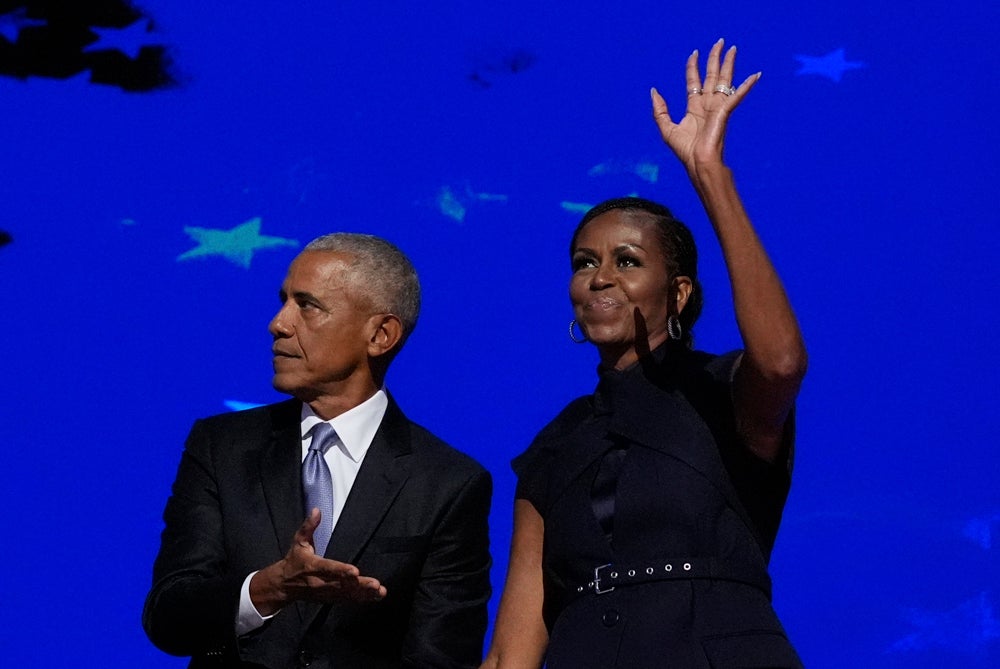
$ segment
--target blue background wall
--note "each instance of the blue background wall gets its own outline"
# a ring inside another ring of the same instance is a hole
[[[180,667],[145,641],[139,623],[165,502],[187,430],[195,418],[281,397],[270,388],[269,322],[286,265],[308,239],[338,229],[387,236],[414,258],[426,291],[420,325],[390,374],[389,386],[409,415],[486,464],[498,484],[492,520],[495,592],[503,586],[514,482],[507,463],[566,401],[593,388],[595,353],[568,340],[567,239],[582,206],[631,192],[666,202],[692,226],[700,244],[708,307],[697,329],[698,347],[721,352],[739,346],[721,257],[697,200],[649,119],[648,87],[657,85],[678,117],[684,105],[683,59],[722,36],[739,47],[738,78],[761,69],[764,77],[732,120],[727,152],[749,209],[788,286],[807,337],[812,363],[799,403],[796,475],[772,563],[778,611],[810,668],[1000,666],[1000,495],[997,491],[997,355],[998,158],[995,27],[1000,17],[994,3],[812,3],[526,2],[206,2],[147,0],[120,31],[92,23],[84,59],[55,78],[16,68],[30,33],[48,25],[34,4],[0,3],[0,165],[0,230],[13,240],[0,247],[0,440],[5,458],[0,473],[0,645],[6,666],[35,664]],[[118,65],[143,62],[175,83],[136,91],[99,66],[109,49],[119,49]]]

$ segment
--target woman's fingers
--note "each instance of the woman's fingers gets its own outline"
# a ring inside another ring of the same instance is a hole
[[[704,80],[699,76],[699,53],[696,49],[687,58],[685,70],[685,80],[687,88],[687,106],[685,115],[676,122],[671,119],[666,102],[655,88],[650,89],[653,117],[663,139],[674,152],[684,161],[708,151],[714,155],[721,152],[728,117],[761,77],[759,72],[749,76],[737,86],[731,79],[735,72],[736,48],[730,47],[724,51],[725,43],[720,38],[710,49],[705,63]]]
[[[650,89],[650,94],[652,105],[652,110],[653,118],[662,131],[666,125],[672,124],[666,102],[662,96],[655,87]]]
[[[709,94],[720,81],[720,55],[724,45],[724,41],[721,37],[711,48],[706,61],[706,72],[704,82],[704,87]]]
[[[721,65],[718,75],[718,80],[716,85],[723,85],[729,87],[733,87],[733,77],[735,64],[736,46],[731,46],[726,52]],[[719,44],[721,52],[721,40]]]
[[[673,131],[675,125],[670,117],[668,108],[664,99],[655,87],[650,89],[650,93],[652,104],[652,108],[653,118],[661,134],[661,137],[666,141],[668,137]]]
[[[759,80],[762,74],[761,72],[756,72],[745,79],[735,90],[733,104],[734,107],[741,102],[746,95]]]
[[[702,93],[702,85],[701,78],[698,71],[698,61],[699,53],[696,49],[690,55],[687,61],[685,74],[686,76],[686,88],[688,96],[697,95]]]

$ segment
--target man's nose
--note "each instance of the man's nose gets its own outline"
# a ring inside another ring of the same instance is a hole
[[[289,326],[285,306],[283,306],[275,315],[270,322],[268,328],[270,334],[275,338],[286,338],[292,335],[292,331]]]

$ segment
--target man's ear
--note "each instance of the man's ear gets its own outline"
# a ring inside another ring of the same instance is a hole
[[[369,323],[371,334],[368,345],[368,352],[370,358],[377,358],[383,356],[395,350],[403,337],[403,327],[399,318],[392,314],[375,314],[370,318]]]

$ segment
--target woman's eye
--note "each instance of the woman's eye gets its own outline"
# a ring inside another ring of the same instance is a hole
[[[622,267],[636,267],[641,265],[638,259],[630,256],[622,256],[618,258],[618,265]]]
[[[573,260],[572,265],[572,269],[574,272],[583,269],[596,266],[595,262],[592,258],[586,257],[580,257]]]

